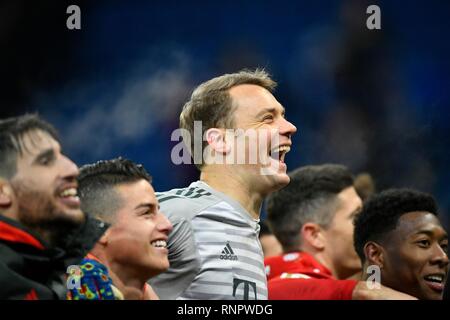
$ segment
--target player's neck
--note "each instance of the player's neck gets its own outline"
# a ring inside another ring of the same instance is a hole
[[[313,247],[312,247],[305,243],[301,246],[299,247],[299,251],[304,252],[308,254],[313,257],[316,261],[329,270],[334,278],[338,279],[337,276],[338,276],[329,256],[322,250],[318,250]]]
[[[121,291],[125,298],[125,300],[144,300],[144,291],[145,281],[129,272],[130,271],[128,267],[124,267],[120,264],[111,263],[114,266],[108,267],[110,275],[114,285]]]
[[[336,269],[331,261],[327,255],[322,252],[321,252],[313,255],[313,256],[318,262],[329,270],[334,278],[336,279],[340,279]]]
[[[248,186],[237,178],[232,175],[225,175],[212,172],[201,172],[200,180],[206,183],[214,189],[225,194],[236,201],[255,219],[259,219],[263,198],[259,193],[252,192],[250,186]]]
[[[98,245],[96,245],[91,252],[97,259],[101,261],[104,266],[108,269],[108,273],[112,281],[114,286],[121,292],[126,300],[139,300],[143,299],[144,293],[143,289],[146,281],[134,276],[129,272],[129,268],[113,261],[110,261],[105,251]]]

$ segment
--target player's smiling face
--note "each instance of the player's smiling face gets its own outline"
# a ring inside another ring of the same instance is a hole
[[[446,281],[448,270],[448,258],[447,254],[448,238],[446,233],[436,216],[427,212],[411,212],[400,217],[396,229],[390,232],[389,236],[389,241],[383,246],[386,252],[386,258],[381,271],[381,280],[382,284],[414,296],[420,299],[442,299],[444,285]]]
[[[248,175],[250,180],[260,184],[267,189],[276,190],[289,183],[289,178],[286,172],[285,156],[290,150],[292,146],[291,136],[297,131],[296,127],[285,118],[285,111],[282,106],[269,91],[262,87],[255,85],[245,84],[234,87],[230,89],[230,94],[236,107],[234,113],[234,127],[245,132],[253,132],[256,134],[246,134],[247,143],[245,143],[246,163],[242,172],[244,175]],[[235,140],[241,139],[243,137],[236,135]],[[256,159],[258,162],[250,162],[251,159]],[[233,147],[237,149],[237,142]],[[235,151],[238,155],[240,151]]]
[[[117,264],[121,265],[121,269],[127,269],[130,274],[139,274],[145,281],[149,278],[158,274],[166,270],[169,266],[167,245],[168,235],[172,228],[172,226],[168,219],[159,211],[159,205],[154,193],[154,189],[148,181],[143,179],[136,182],[121,184],[114,188],[120,198],[121,204],[121,208],[116,212],[114,224],[105,232],[106,248],[110,260]]]
[[[30,228],[40,228],[44,225],[54,229],[63,226],[75,226],[84,222],[84,215],[80,208],[80,202],[77,192],[78,185],[76,179],[79,173],[77,166],[61,152],[61,148],[58,142],[46,132],[39,130],[34,130],[24,135],[22,141],[23,153],[17,158],[17,171],[11,182],[18,202],[18,220]]]

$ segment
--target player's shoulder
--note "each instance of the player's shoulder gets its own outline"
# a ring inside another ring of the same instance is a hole
[[[265,257],[264,260],[264,264],[267,265],[278,264],[282,262],[283,256],[284,255],[277,255],[275,256]]]
[[[302,256],[300,252],[289,252],[291,253],[286,253],[279,255],[264,258],[264,263],[267,265],[276,265],[280,264],[293,263],[297,262],[301,260]]]
[[[162,212],[170,218],[182,217],[183,218],[189,220],[208,208],[212,207],[222,201],[222,199],[196,181],[187,187],[183,188],[177,188],[162,192],[156,192],[156,196],[160,205]]]

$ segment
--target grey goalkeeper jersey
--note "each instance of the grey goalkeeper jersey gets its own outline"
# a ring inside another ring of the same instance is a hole
[[[173,229],[169,236],[168,244],[170,267],[168,271],[150,280],[150,284],[161,299],[216,299],[263,300],[267,299],[267,284],[264,269],[263,254],[258,237],[259,233],[259,225],[238,202],[213,189],[203,182],[199,181],[193,183],[187,188],[172,190],[156,194],[163,212],[173,224]]]

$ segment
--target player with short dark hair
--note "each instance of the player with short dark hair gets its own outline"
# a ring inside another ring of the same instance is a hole
[[[313,166],[306,166],[295,170],[289,174],[291,181],[289,185],[268,197],[267,207],[268,213],[268,221],[275,235],[282,245],[285,253],[296,252],[300,249],[310,253],[328,269],[335,278],[346,279],[359,271],[361,267],[360,262],[353,247],[353,219],[362,207],[362,203],[353,186],[353,176],[345,166],[331,164]],[[271,273],[268,277],[278,276],[278,273]]]
[[[110,222],[114,222],[116,209],[117,211],[123,203],[124,199],[120,196],[115,188],[117,185],[131,183],[144,180],[150,184],[153,181],[151,177],[142,165],[133,163],[131,160],[120,158],[99,161],[93,164],[84,165],[80,170],[80,174],[78,178],[79,184],[79,192],[82,199],[82,206],[83,210]]]
[[[443,292],[448,272],[448,236],[438,218],[438,209],[434,198],[429,194],[409,189],[389,189],[371,197],[365,205],[362,212],[355,221],[355,229],[354,242],[356,250],[363,264],[364,269],[375,264],[380,270],[381,284],[422,299],[442,299]]]
[[[0,299],[65,299],[66,287],[66,271],[68,266],[77,264],[90,249],[107,227],[81,212],[79,199],[77,195],[77,177],[79,172],[77,166],[62,153],[56,130],[48,123],[35,115],[25,115],[0,121]]]
[[[150,278],[166,270],[169,266],[167,255],[167,236],[173,226],[159,210],[159,206],[151,182],[151,178],[143,166],[121,157],[84,166],[80,169],[79,184],[79,191],[83,210],[112,225],[100,239],[91,252],[83,262],[81,266],[96,266],[100,273],[110,277],[112,281],[105,283],[100,279],[96,279],[96,284],[103,284],[104,290],[103,294],[97,289],[101,285],[92,285],[91,279],[81,279],[84,284],[91,287],[91,296],[86,295],[86,290],[72,290],[70,299],[91,299],[120,298],[121,293],[124,299],[148,299],[157,298],[151,288],[146,283]],[[107,270],[102,268],[103,264]]]

